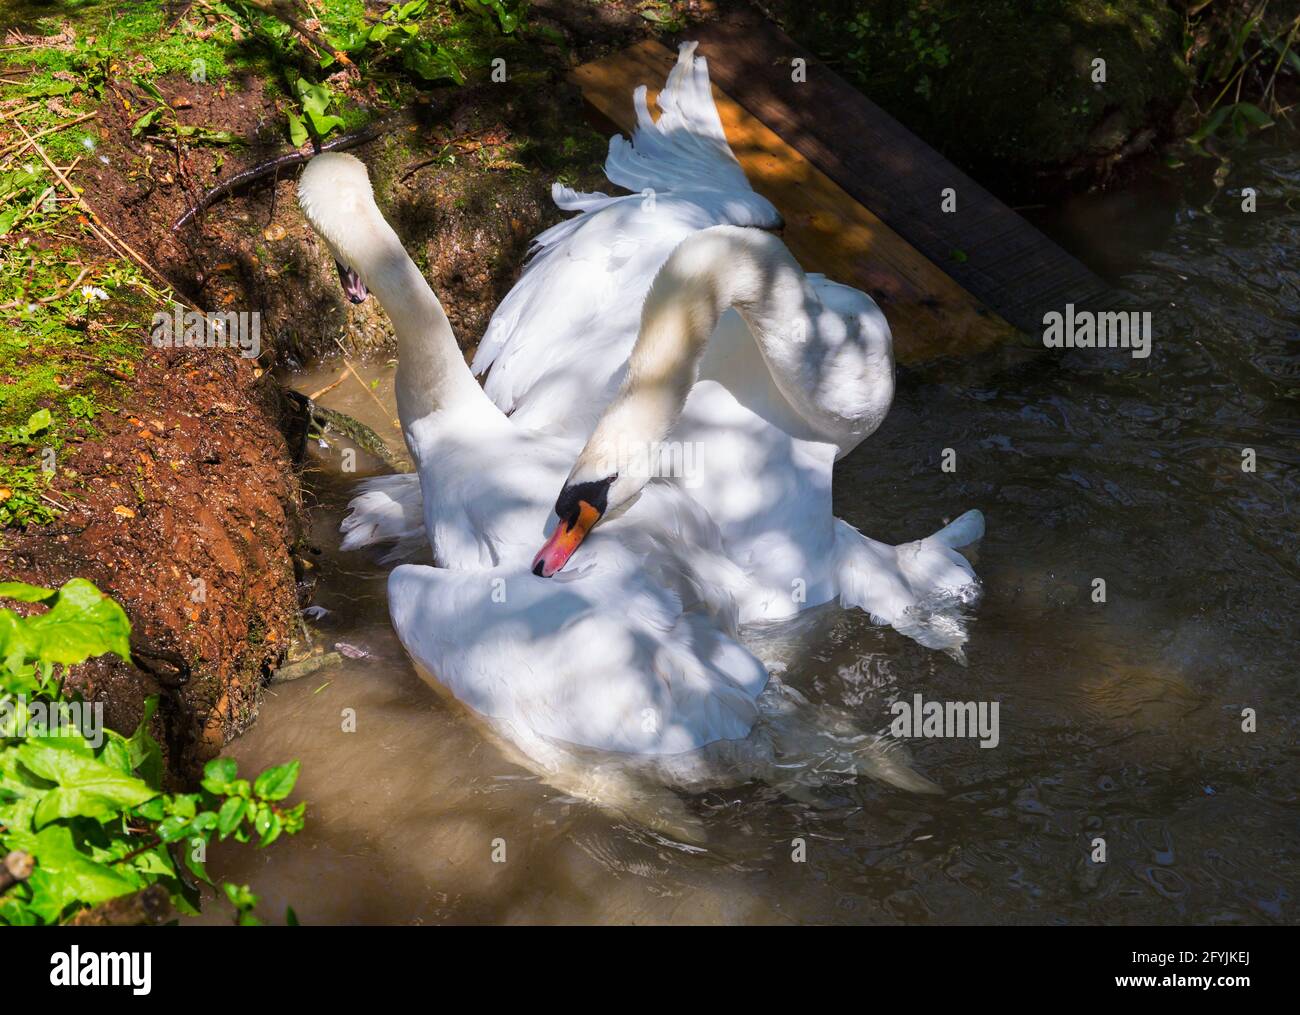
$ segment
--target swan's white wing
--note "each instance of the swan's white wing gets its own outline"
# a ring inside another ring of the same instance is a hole
[[[410,473],[379,476],[363,480],[358,486],[360,492],[349,504],[350,513],[339,526],[344,535],[339,549],[346,551],[385,545],[389,550],[380,562],[409,561],[429,557],[429,544],[423,520],[423,502],[418,474]]]
[[[701,613],[682,613],[680,601],[635,572],[615,569],[566,581],[539,578],[515,567],[467,572],[404,564],[390,575],[389,596],[393,623],[404,646],[416,661],[477,712],[561,741],[603,750],[652,754],[675,754],[695,749],[713,741],[746,737],[758,715],[755,700],[768,675],[760,662]]]
[[[475,374],[490,371],[484,388],[496,404],[527,428],[585,439],[620,383],[638,328],[641,305],[657,271],[677,244],[691,233],[720,223],[775,228],[782,222],[774,207],[751,189],[726,142],[712,96],[704,59],[694,57],[694,43],[683,44],[678,61],[658,99],[660,120],[651,120],[643,87],[635,95],[639,122],[631,142],[619,136],[612,138],[605,173],[612,182],[636,192],[622,197],[580,193],[557,185],[552,192],[558,206],[582,213],[545,231],[535,241],[533,259],[494,315],[472,362]]]
[[[633,94],[638,123],[630,143],[618,135],[612,138],[605,170],[610,181],[631,191],[692,189],[703,185],[720,191],[731,190],[747,193],[751,188],[727,141],[713,97],[706,59],[695,56],[697,42],[684,42],[680,47],[677,61],[656,101],[661,114],[655,122],[648,107],[646,86],[639,86]]]
[[[965,609],[979,599],[980,588],[971,565],[956,549],[982,539],[985,520],[980,512],[972,509],[927,538],[895,546],[872,540],[844,521],[835,519],[835,568],[842,606],[857,607],[928,648],[942,649],[961,661],[962,648],[968,637]]]

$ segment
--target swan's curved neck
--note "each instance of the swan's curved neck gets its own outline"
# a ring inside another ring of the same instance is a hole
[[[398,344],[398,360],[395,383],[399,414],[404,427],[433,413],[473,408],[497,416],[501,415],[473,377],[456,342],[453,330],[440,302],[388,223],[380,217],[378,222],[367,221],[350,244],[347,257],[392,321]]]
[[[621,390],[600,420],[579,462],[596,470],[609,467],[616,448],[661,442],[672,428],[698,375],[700,359],[722,315],[733,307],[741,314],[755,339],[776,386],[795,411],[814,429],[835,440],[837,423],[814,402],[816,383],[808,374],[802,342],[812,324],[809,313],[815,300],[801,267],[777,236],[760,230],[719,225],[692,235],[677,247],[656,276],[643,307],[640,329]]]

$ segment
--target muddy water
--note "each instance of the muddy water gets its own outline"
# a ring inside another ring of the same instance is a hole
[[[320,449],[313,536],[322,550],[315,640],[369,653],[270,691],[258,726],[228,751],[246,767],[302,758],[301,795],[310,801],[308,831],[265,852],[217,853],[214,871],[254,885],[271,920],[292,903],[303,922],[578,921],[814,922],[1285,923],[1296,920],[1300,697],[1296,665],[1297,321],[1300,317],[1300,154],[1263,144],[1240,157],[1219,190],[1207,179],[1166,178],[1111,197],[1081,201],[1048,225],[1155,311],[1156,347],[1147,361],[1122,352],[1010,350],[903,374],[896,406],[881,430],[837,469],[837,512],[878,539],[913,539],[970,506],[983,508],[989,524],[976,564],[985,586],[964,668],[858,616],[824,609],[776,639],[789,659],[781,685],[867,730],[885,731],[894,699],[998,702],[1000,744],[987,750],[971,739],[913,739],[911,765],[944,788],[945,796],[909,794],[874,780],[835,775],[812,750],[764,773],[670,795],[705,834],[694,844],[555,788],[508,758],[479,724],[419,680],[387,626],[384,569],[360,555],[333,551],[349,483],[334,475],[336,448]],[[322,397],[401,443],[377,404],[352,381]],[[337,364],[295,379],[303,391],[325,386]],[[379,399],[390,398],[391,367],[373,364]],[[1238,189],[1256,187],[1259,211],[1243,215]],[[957,451],[956,473],[940,471],[943,448]],[[1095,839],[1105,840],[1106,862],[1089,862]],[[1255,472],[1242,471],[1242,448],[1255,450]],[[1254,709],[1256,732],[1243,732],[1243,709]],[[1094,580],[1105,580],[1105,603],[1093,602]],[[343,732],[345,710],[355,710],[356,732]]]

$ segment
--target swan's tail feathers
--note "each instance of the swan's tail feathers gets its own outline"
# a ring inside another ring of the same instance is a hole
[[[877,622],[887,624],[926,647],[941,650],[964,663],[963,647],[968,638],[966,613],[979,600],[980,586],[969,561],[954,548],[969,545],[983,536],[983,515],[971,510],[927,538],[893,547],[868,538],[847,523],[836,519],[836,574],[842,606],[863,608]]]
[[[561,210],[580,213],[547,229],[534,239],[524,273],[495,311],[470,365],[476,375],[488,374],[483,390],[503,412],[523,411],[530,427],[540,418],[553,418],[555,404],[569,405],[578,397],[570,386],[576,366],[596,381],[588,399],[597,405],[617,387],[635,329],[641,304],[655,274],[674,246],[689,233],[718,223],[774,230],[783,224],[778,210],[765,198],[754,192],[727,142],[714,100],[705,59],[695,56],[696,43],[685,43],[657,101],[660,112],[657,122],[650,113],[645,86],[634,93],[638,124],[630,141],[619,134],[611,138],[605,172],[610,182],[633,192],[614,196],[553,185],[552,198]],[[585,437],[596,421],[571,410],[564,417]]]
[[[339,526],[343,534],[341,549],[347,551],[373,547],[386,547],[387,551],[381,559],[382,563],[425,560],[429,557],[430,550],[423,519],[423,498],[418,476],[414,474],[396,474],[370,478],[359,484],[360,493],[349,504],[350,512]]]
[[[677,61],[656,101],[661,116],[655,121],[648,106],[646,86],[637,87],[633,97],[638,123],[630,141],[617,134],[611,139],[604,173],[611,182],[640,194],[645,191],[700,190],[753,191],[727,141],[713,95],[706,60],[695,53],[697,42],[684,42],[680,47]]]
[[[928,538],[930,540],[936,540],[954,549],[960,549],[973,544],[982,539],[985,531],[985,521],[982,512],[976,509],[967,511]]]
[[[865,777],[911,793],[942,794],[943,790],[913,767],[909,751],[901,741],[862,730],[850,713],[830,705],[811,703],[795,689],[774,678],[758,701],[762,715],[761,729],[771,741],[775,756],[781,759],[781,771],[775,780],[778,785],[792,774],[809,790],[838,777]]]

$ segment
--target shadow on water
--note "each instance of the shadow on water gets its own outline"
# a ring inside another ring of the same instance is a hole
[[[811,702],[848,713],[863,730],[886,731],[895,699],[998,701],[999,746],[983,750],[975,739],[911,740],[913,762],[947,794],[923,797],[842,776],[808,788],[797,759],[771,779],[683,792],[684,804],[710,831],[703,847],[685,845],[562,793],[504,756],[471,718],[419,681],[387,624],[384,569],[333,548],[350,483],[319,472],[312,538],[322,549],[316,639],[358,647],[370,655],[269,690],[260,723],[228,752],[250,768],[301,757],[308,831],[267,851],[215,852],[213,872],[255,886],[270,918],[292,904],[304,922],[569,921],[826,922],[1281,923],[1295,920],[1295,821],[1300,694],[1294,673],[1298,438],[1295,393],[1300,312],[1300,154],[1258,143],[1244,153],[1218,194],[1165,189],[1146,203],[1143,227],[1123,232],[1125,194],[1103,199],[1061,227],[1081,242],[1130,250],[1116,268],[1122,285],[1156,313],[1154,353],[1140,361],[1124,350],[990,355],[905,373],[885,425],[836,469],[836,512],[874,537],[895,543],[932,531],[936,515],[980,506],[989,522],[976,564],[985,588],[964,668],[854,614],[823,608],[784,636],[781,681]],[[369,396],[343,386],[325,400],[395,437]],[[1238,190],[1255,186],[1260,210],[1242,214]],[[299,382],[307,390],[338,371],[327,365]],[[940,470],[943,448],[957,451],[956,473]],[[1088,861],[1095,839],[1105,839],[1106,863]],[[1258,732],[1242,732],[1242,710],[1254,709]],[[356,733],[342,732],[344,709],[356,710]],[[382,398],[392,369],[373,365]],[[1255,472],[1242,471],[1243,448],[1255,451]],[[1094,580],[1105,580],[1105,603],[1093,602]]]

